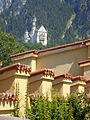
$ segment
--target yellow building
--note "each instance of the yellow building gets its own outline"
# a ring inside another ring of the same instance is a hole
[[[65,97],[69,94],[77,91],[80,92],[86,92],[90,91],[90,39],[86,40],[63,45],[51,48],[49,48],[42,50],[32,50],[16,54],[17,55],[11,55],[11,60],[15,63],[11,65],[0,69],[0,115],[10,115],[11,111],[15,110],[14,109],[14,105],[13,105],[15,100],[20,99],[20,112],[24,117],[25,101],[25,97],[27,89],[27,85],[28,87],[29,93],[29,97],[31,97],[35,94],[43,94],[44,96],[48,95],[50,100],[51,98],[51,90],[52,88],[59,91],[60,95],[64,96]],[[18,97],[15,93],[17,88],[16,87],[17,83],[19,87],[19,94]]]

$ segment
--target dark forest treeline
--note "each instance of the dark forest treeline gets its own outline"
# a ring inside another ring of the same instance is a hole
[[[2,28],[4,32],[8,32],[15,35],[18,39],[22,40],[24,35],[25,30],[28,29],[29,32],[31,29],[32,18],[34,14],[37,18],[37,27],[39,27],[43,24],[48,31],[48,42],[52,45],[50,46],[54,46],[58,44],[62,44],[72,42],[77,40],[84,39],[90,37],[90,1],[88,0],[52,0],[54,1],[48,0],[27,0],[27,1],[24,7],[21,3],[21,0],[15,1],[17,0],[13,0],[13,1],[11,5],[7,11],[7,9],[1,14],[0,18],[0,22],[2,26]]]

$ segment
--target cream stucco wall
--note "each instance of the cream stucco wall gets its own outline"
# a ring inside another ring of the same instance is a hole
[[[85,91],[86,93],[90,94],[90,82],[88,82],[85,87]]]
[[[42,89],[42,81],[35,81],[37,82],[29,83],[28,86],[29,94],[36,93],[34,94],[40,93],[40,92]]]
[[[45,79],[41,79],[39,80],[31,83],[30,82],[28,86],[29,92],[29,94],[36,93],[34,94],[39,94],[40,96],[40,94],[46,97],[47,95],[51,101],[51,95],[52,85],[52,81],[50,80]]]
[[[78,87],[78,92],[84,92],[85,90],[85,86],[81,85]]]
[[[0,75],[0,93],[4,93],[2,92],[9,93],[15,93],[17,88],[19,91],[18,90],[19,94],[18,97],[20,104],[20,114],[23,118],[24,117],[25,107],[25,100],[27,88],[28,77],[30,76],[29,73],[24,70],[21,71],[17,70],[9,70],[11,71],[7,71],[1,74]],[[8,102],[4,103],[3,101],[3,105],[1,101],[0,107],[5,113],[6,111],[5,115],[9,115],[14,108],[13,104],[10,104],[9,100]],[[18,88],[15,86],[18,85]],[[1,109],[0,112],[2,112]]]
[[[68,97],[66,96],[70,94],[70,83],[68,84],[69,83],[64,83],[63,86],[63,96],[66,97]]]
[[[84,75],[86,79],[90,79],[90,65],[88,66],[86,66],[82,69],[84,69]]]
[[[52,85],[52,81],[50,80],[43,80],[42,85],[42,95],[46,96],[44,97],[48,96],[49,100],[51,100],[51,95]]]
[[[56,74],[61,74],[70,72],[68,73],[71,73],[73,75],[83,75],[83,69],[82,69],[79,67],[78,62],[79,62],[86,59],[87,57],[87,49],[86,47],[82,47],[78,49],[69,50],[57,53],[50,55],[47,54],[46,56],[42,55],[41,57],[40,54],[38,58],[37,59],[37,69],[45,68],[49,68],[53,69]]]
[[[0,93],[4,92],[9,93],[14,93],[15,91],[14,92],[15,88],[15,80],[14,82],[15,76],[14,77],[16,70],[10,70],[12,71],[7,71],[1,74],[0,75]]]
[[[14,77],[12,77],[2,80],[0,80],[0,93],[6,92],[7,93],[14,93],[15,87]]]
[[[80,92],[80,93],[85,91],[85,84],[86,83],[82,84],[71,85],[70,89],[70,93],[79,92]]]
[[[90,57],[90,46],[88,46],[88,57]]]
[[[20,103],[20,113],[23,118],[25,116],[24,112],[25,114],[25,100],[27,88],[28,78],[27,76],[22,76],[18,75],[16,76],[15,77],[15,85],[17,84],[19,91],[19,96],[18,96]],[[15,89],[17,89],[16,86],[15,87]]]
[[[74,85],[76,86],[71,86],[70,89],[70,93],[74,93],[78,91],[78,85]]]
[[[11,116],[11,112],[12,114],[13,110],[3,110],[1,111],[0,112],[0,116]]]
[[[13,93],[11,94],[15,93],[15,83],[14,78],[15,80],[14,75],[16,70],[11,70],[13,71],[7,71],[1,74],[0,75],[0,93],[4,93],[2,92],[7,93]],[[6,116],[10,116],[14,109],[14,102],[12,101],[0,101],[0,116],[4,116],[2,115]]]
[[[18,63],[28,65],[32,68],[32,71],[35,71],[36,69],[36,60],[38,56],[38,55],[33,54],[35,53],[27,53],[29,54],[25,54],[23,55],[22,53],[22,55],[11,58],[11,59],[14,63]]]
[[[13,111],[14,109],[14,102],[12,101],[0,101],[0,112],[3,111]]]
[[[61,78],[56,78],[53,82],[53,89],[59,92],[60,94],[61,95],[65,97],[69,94],[70,94],[70,84],[72,83],[71,79],[66,79],[68,78],[59,77]]]
[[[58,83],[60,84],[53,85],[53,89],[56,91],[58,91],[61,96],[68,97],[66,96],[70,94],[70,84],[66,83]]]
[[[23,58],[25,59],[21,59],[14,62],[16,63],[25,64],[26,65],[30,65],[31,67],[31,60],[33,59],[29,58]]]
[[[40,96],[40,94],[46,97],[47,95],[51,101],[51,96],[52,82],[54,79],[52,76],[47,76],[42,74],[44,73],[39,73],[39,74],[31,76],[29,79],[28,85],[29,93],[29,94],[36,93],[34,94],[39,94]]]
[[[72,49],[73,47],[66,48],[63,50],[47,51],[49,52],[43,53],[39,53],[38,55],[34,56],[33,53],[20,56],[16,57],[14,62],[24,64],[31,66],[33,72],[34,71],[44,68],[48,68],[53,69],[56,74],[56,75],[66,73],[70,73],[74,76],[79,75],[83,75],[87,78],[89,79],[90,73],[90,67],[88,66],[87,66],[83,68],[78,65],[78,61],[79,62],[86,59],[90,56],[90,48],[89,46],[87,47],[80,45],[82,46],[77,46]],[[30,78],[30,75],[23,70],[22,71],[16,70],[11,70],[0,74],[0,93],[5,92],[15,92],[16,88],[16,84],[20,85],[19,86],[19,93],[20,107],[20,111],[22,114],[22,116],[24,116],[25,104],[25,98],[27,87],[27,82],[28,84],[29,94],[35,93],[39,93],[38,92],[46,96],[47,93],[50,97],[51,98],[52,80],[54,80],[54,78],[53,77],[48,75],[48,76],[43,75],[43,73],[38,74],[36,75],[32,75]],[[71,81],[67,79],[62,78],[55,81],[53,81],[53,87],[56,91],[57,88],[62,96],[63,95],[65,98],[71,91],[71,93],[77,91],[81,92],[82,90],[84,93],[84,87],[86,88],[86,93],[89,89],[90,91],[90,84],[86,85],[86,87],[85,87],[85,83],[78,81],[77,85],[75,80],[72,85],[71,82]],[[13,111],[13,104],[12,104],[10,109],[10,103],[5,103],[5,109],[1,102],[0,101],[0,114],[3,114],[3,109],[4,111],[4,115],[10,115],[11,111]],[[71,86],[69,85],[71,84]]]
[[[21,59],[16,61],[15,63],[18,63],[28,65],[31,67],[32,71],[35,71],[36,69],[36,57],[29,57],[31,58],[27,58]]]
[[[58,91],[60,95],[63,95],[63,84],[61,83],[60,83],[53,85],[52,89],[53,88],[57,93]]]
[[[14,102],[12,101],[2,101],[4,102],[0,101],[0,116],[10,116],[11,114],[14,110]]]

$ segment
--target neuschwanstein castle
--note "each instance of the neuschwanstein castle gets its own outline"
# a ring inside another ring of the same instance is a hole
[[[36,40],[37,43],[43,43],[41,44],[46,46],[47,44],[47,32],[43,25],[38,29],[36,27],[36,20],[37,22],[35,15],[33,18],[32,24],[32,28],[30,34],[27,29],[24,36],[24,38],[25,42],[28,43],[26,42],[31,41],[33,44]]]

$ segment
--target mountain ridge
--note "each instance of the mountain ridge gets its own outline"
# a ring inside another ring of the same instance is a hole
[[[4,10],[0,16],[0,22],[2,25],[2,27],[3,31],[8,32],[12,34],[15,34],[17,38],[22,39],[23,39],[24,33],[27,28],[29,32],[31,29],[32,21],[32,17],[34,14],[37,18],[37,27],[41,26],[43,24],[48,31],[48,38],[50,43],[55,44],[72,42],[77,40],[82,39],[89,38],[90,36],[90,13],[89,15],[90,7],[89,0],[79,0],[79,3],[78,0],[58,0],[54,1],[48,0],[47,1],[43,0],[31,0],[23,1],[25,4],[23,5],[22,1],[23,0],[15,1],[17,0],[12,0],[12,3],[9,8]],[[75,16],[72,18],[73,14]]]

